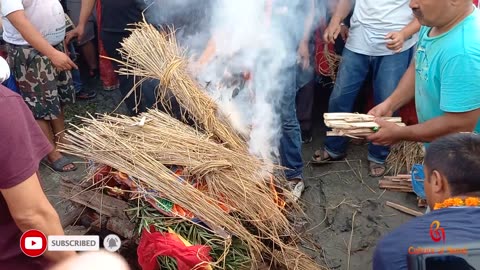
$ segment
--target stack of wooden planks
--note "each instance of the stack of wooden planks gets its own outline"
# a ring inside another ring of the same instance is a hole
[[[409,193],[413,192],[413,189],[411,179],[411,175],[407,174],[398,174],[400,175],[392,176],[384,176],[383,179],[379,180],[379,188],[393,191],[402,192],[409,192]]]
[[[395,176],[384,176],[383,179],[379,180],[379,188],[388,190],[393,191],[400,192],[413,193],[413,188],[411,180],[411,175],[409,174],[399,174]],[[417,197],[417,206],[423,208],[427,206],[426,200],[419,197]]]
[[[375,128],[379,128],[378,124],[374,122],[375,117],[371,115],[354,113],[324,113],[324,121],[326,126],[333,130],[327,132],[327,136],[343,136],[355,138],[360,138],[365,137],[375,132]],[[400,126],[406,126],[402,121],[401,117],[384,117],[382,119],[395,123]]]

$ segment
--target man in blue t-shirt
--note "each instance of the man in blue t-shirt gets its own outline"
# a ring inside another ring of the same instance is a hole
[[[391,145],[403,140],[423,142],[427,143],[444,135],[457,132],[480,132],[480,70],[480,11],[473,6],[471,0],[447,0],[439,2],[432,0],[420,1],[412,0],[410,6],[422,25],[415,60],[406,72],[393,94],[382,103],[371,110],[369,114],[379,117],[389,116],[415,97],[419,124],[406,127],[401,127],[378,118],[377,122],[381,127],[379,131],[367,138],[374,143],[381,145]]]
[[[448,248],[454,247],[459,251],[468,244],[478,243],[480,232],[480,225],[477,221],[480,217],[480,205],[479,201],[480,189],[480,135],[472,133],[459,133],[447,136],[432,142],[427,150],[425,160],[425,173],[426,179],[424,183],[429,206],[435,210],[423,216],[416,218],[401,226],[380,240],[375,251],[373,261],[373,270],[407,270],[407,254],[428,252],[420,248],[432,247],[437,255],[445,247],[445,255],[454,255]]]

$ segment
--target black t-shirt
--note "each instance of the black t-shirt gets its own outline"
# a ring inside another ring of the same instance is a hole
[[[120,33],[127,32],[125,29],[129,27],[129,24],[140,22],[142,19],[142,14],[143,8],[137,4],[137,0],[101,0],[102,15],[101,20],[101,25],[102,31],[107,32],[116,32]]]

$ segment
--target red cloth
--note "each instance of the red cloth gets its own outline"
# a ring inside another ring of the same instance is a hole
[[[187,246],[174,234],[169,233],[151,232],[146,231],[143,231],[137,251],[138,261],[143,270],[158,270],[159,266],[157,260],[157,256],[166,256],[174,258],[177,263],[177,269],[180,270],[203,269],[202,264],[207,265],[207,262],[211,261],[210,252],[211,248],[203,245]]]
[[[117,75],[114,71],[111,61],[100,56],[99,62],[99,66],[100,76],[103,86],[105,90],[113,90],[118,88],[119,86]],[[101,37],[101,20],[102,18],[101,1],[97,1],[96,4],[97,19],[98,31],[98,36]],[[104,48],[101,38],[99,38],[98,43],[99,55],[108,56]]]
[[[479,5],[479,1],[477,0],[473,0],[474,5],[478,7]]]

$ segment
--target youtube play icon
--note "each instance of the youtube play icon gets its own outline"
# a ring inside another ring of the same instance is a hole
[[[23,253],[28,256],[31,257],[36,257],[40,256],[46,251],[47,247],[47,239],[45,235],[41,232],[37,230],[30,230],[25,232],[24,232],[20,240],[20,247]]]

